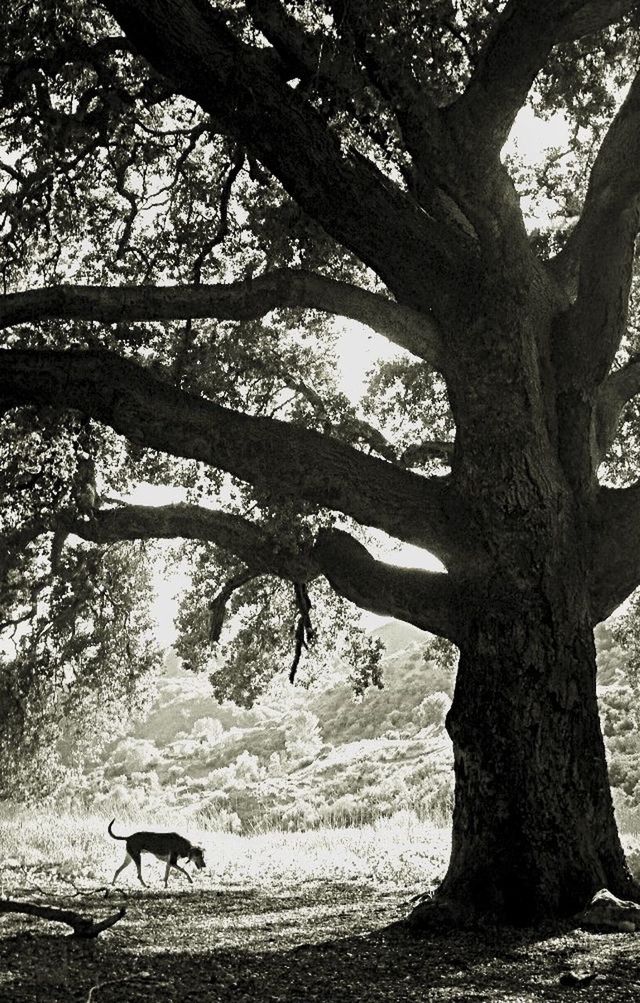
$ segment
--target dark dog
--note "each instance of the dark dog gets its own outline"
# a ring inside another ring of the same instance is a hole
[[[139,880],[143,886],[147,887],[143,879],[141,869],[141,853],[148,852],[167,863],[164,882],[166,888],[171,867],[184,874],[191,884],[192,879],[186,870],[177,863],[178,858],[185,858],[189,861],[193,861],[198,869],[206,867],[202,848],[192,844],[184,837],[174,832],[161,833],[142,831],[133,833],[128,836],[118,836],[113,833],[112,828],[115,818],[108,824],[108,832],[112,838],[126,841],[126,854],[124,862],[115,872],[112,885],[116,880],[120,872],[133,861],[136,866]]]

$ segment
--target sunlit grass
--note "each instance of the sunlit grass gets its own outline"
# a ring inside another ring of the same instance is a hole
[[[326,828],[303,832],[274,831],[245,835],[194,828],[193,821],[169,813],[161,819],[118,817],[113,831],[124,835],[137,829],[175,829],[206,848],[207,869],[194,879],[199,884],[273,884],[328,880],[402,884],[408,886],[434,879],[444,872],[449,846],[449,830],[419,819],[410,811],[362,827]],[[0,844],[3,848],[0,876],[6,878],[20,869],[31,869],[50,877],[107,883],[123,856],[124,844],[112,841],[107,832],[108,817],[87,815],[76,816],[18,808],[0,813]],[[144,872],[154,884],[160,877],[164,867],[152,857],[144,857]],[[118,879],[126,884],[136,881],[135,868],[131,867]]]
[[[325,828],[299,832],[274,831],[245,835],[194,827],[193,820],[168,812],[161,818],[119,816],[113,829],[123,835],[138,829],[176,830],[204,847],[208,869],[194,876],[194,887],[289,885],[315,881],[354,882],[425,890],[439,881],[446,870],[450,844],[450,830],[405,810],[393,816],[361,827]],[[107,832],[109,818],[95,815],[71,816],[41,809],[0,808],[0,844],[4,851],[0,866],[0,884],[12,885],[19,875],[37,875],[37,881],[69,881],[82,884],[108,884],[123,858],[124,843],[112,841]],[[165,867],[150,856],[143,857],[144,876],[152,886],[159,886]],[[634,873],[640,873],[640,838],[627,834],[622,838]],[[118,878],[121,885],[138,885],[133,865]],[[183,878],[173,875],[171,884],[188,888]]]

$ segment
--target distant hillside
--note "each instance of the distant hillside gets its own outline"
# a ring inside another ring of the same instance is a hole
[[[322,691],[291,687],[285,680],[275,684],[271,694],[249,711],[229,702],[219,703],[212,697],[208,678],[183,671],[174,655],[170,654],[154,700],[146,715],[108,749],[104,762],[92,764],[83,781],[84,798],[111,806],[116,813],[150,811],[156,799],[191,811],[219,817],[222,823],[237,828],[266,824],[306,827],[328,819],[360,820],[412,806],[443,813],[451,806],[451,748],[443,727],[453,681],[450,674],[426,665],[420,642],[427,634],[393,622],[377,630],[391,653],[383,659],[384,689],[371,688],[358,700],[348,682],[337,683]]]
[[[324,690],[291,687],[284,678],[274,682],[270,694],[250,710],[214,700],[208,679],[183,670],[172,653],[158,682],[156,696],[146,715],[107,748],[104,760],[90,764],[80,782],[76,777],[67,792],[70,801],[93,809],[102,804],[106,813],[147,817],[152,821],[157,807],[172,806],[224,827],[241,830],[263,826],[307,827],[331,822],[353,824],[410,807],[422,812],[448,818],[452,797],[452,749],[443,725],[453,691],[454,675],[435,658],[427,635],[403,624],[389,623],[375,631],[388,648],[383,661],[384,689],[370,688],[357,700],[348,682],[335,683]],[[640,824],[640,728],[637,693],[629,682],[624,654],[606,628],[599,628],[599,699],[618,816],[629,828]]]
[[[426,632],[420,630],[412,625],[393,620],[371,631],[371,636],[382,639],[388,656],[417,643],[424,643],[429,636]]]

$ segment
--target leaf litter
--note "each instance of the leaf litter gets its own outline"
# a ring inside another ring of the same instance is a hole
[[[472,932],[418,934],[397,923],[409,910],[407,889],[391,883],[310,880],[293,883],[227,884],[203,883],[187,888],[155,889],[51,886],[50,893],[41,880],[38,892],[31,888],[31,898],[50,901],[95,915],[125,905],[125,919],[94,941],[82,943],[70,939],[54,924],[13,915],[0,917],[0,1003],[135,1003],[157,999],[167,1003],[390,1003],[413,1000],[428,1003],[567,1001],[571,999],[633,1003],[640,998],[640,971],[637,934],[593,934],[578,930],[510,931],[488,929]],[[27,898],[29,891],[20,881],[12,890],[5,881],[4,895]]]

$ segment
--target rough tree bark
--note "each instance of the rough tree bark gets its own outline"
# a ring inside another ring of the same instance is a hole
[[[640,76],[615,117],[593,165],[582,217],[557,258],[543,262],[531,248],[512,181],[500,161],[500,150],[519,109],[554,45],[606,27],[636,5],[629,3],[511,0],[496,18],[463,91],[445,107],[437,107],[374,27],[376,4],[328,2],[336,24],[333,53],[318,73],[318,36],[276,0],[255,0],[246,7],[270,46],[254,48],[233,32],[233,22],[202,0],[104,0],[131,45],[177,93],[200,104],[223,134],[231,135],[268,168],[296,203],[385,283],[391,299],[287,269],[249,283],[175,291],[69,289],[22,291],[0,301],[0,322],[7,325],[52,318],[99,321],[201,316],[259,317],[275,306],[310,306],[366,320],[443,374],[457,428],[449,477],[431,479],[304,429],[241,415],[184,393],[147,368],[109,353],[24,350],[2,353],[0,391],[3,407],[64,404],[93,416],[143,445],[213,464],[287,499],[325,506],[433,550],[447,566],[446,576],[392,568],[375,561],[345,532],[324,532],[304,554],[279,553],[249,525],[243,540],[241,519],[172,509],[155,518],[137,510],[99,513],[73,530],[93,540],[182,535],[216,540],[249,562],[255,544],[256,568],[302,580],[324,573],[336,590],[366,608],[400,617],[456,641],[462,654],[447,727],[454,746],[456,787],[450,868],[434,900],[416,907],[416,924],[444,914],[457,923],[486,918],[523,924],[576,913],[602,885],[623,898],[640,898],[626,865],[615,824],[597,708],[593,627],[640,583],[640,519],[637,514],[638,485],[621,492],[598,486],[597,467],[612,441],[624,403],[640,389],[639,364],[611,373],[625,327],[640,195]],[[342,85],[373,89],[392,111],[412,172],[402,185],[338,138],[321,113],[290,81],[306,74],[328,86],[340,72]]]

